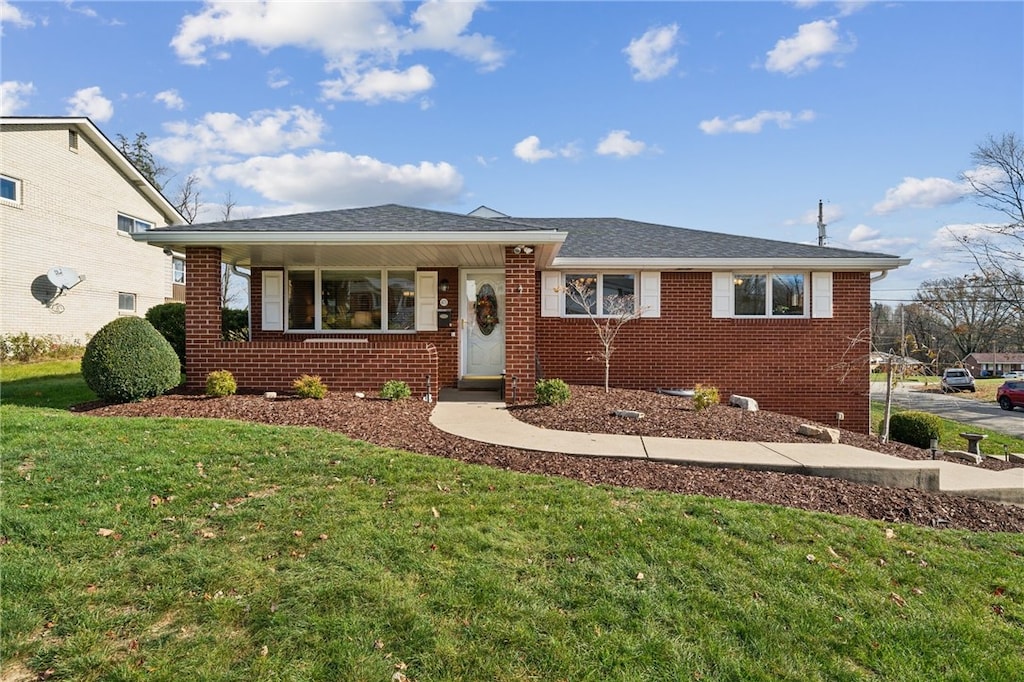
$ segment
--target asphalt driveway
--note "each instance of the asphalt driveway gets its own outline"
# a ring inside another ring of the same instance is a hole
[[[1003,410],[994,402],[982,402],[966,396],[970,394],[946,394],[917,391],[907,386],[895,386],[893,390],[893,403],[904,408],[928,412],[949,419],[1021,438],[1024,438],[1024,410],[1018,409],[1008,412]],[[881,382],[871,382],[871,400],[885,401],[885,384]]]

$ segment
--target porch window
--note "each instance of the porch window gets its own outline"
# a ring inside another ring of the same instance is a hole
[[[623,312],[623,303],[628,307],[628,312],[635,310],[636,304],[636,274],[566,273],[564,277],[564,308],[566,316],[614,316]],[[577,292],[581,289],[586,296],[582,296]],[[582,283],[582,287],[574,286],[574,283]]]
[[[803,273],[785,273],[771,274],[749,273],[735,273],[733,277],[733,287],[734,315],[739,316],[806,316],[805,278]]]
[[[287,317],[289,330],[339,331],[411,331],[415,329],[415,272],[411,270],[347,270],[320,269],[316,270],[289,270],[288,275],[288,310]]]

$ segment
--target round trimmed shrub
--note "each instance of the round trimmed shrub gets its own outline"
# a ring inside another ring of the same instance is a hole
[[[562,379],[544,379],[536,382],[535,389],[535,398],[537,403],[541,405],[549,405],[554,406],[563,404],[569,401],[571,397],[571,392],[568,385]]]
[[[237,384],[231,372],[227,370],[216,370],[207,374],[205,395],[212,397],[224,397],[235,394],[237,390]]]
[[[171,345],[178,356],[181,368],[185,368],[185,303],[172,302],[157,305],[150,308],[145,314],[145,319],[150,322],[153,326]]]
[[[401,400],[411,396],[411,390],[406,382],[398,380],[388,380],[383,386],[380,392],[380,397],[393,401]]]
[[[86,384],[102,400],[113,403],[136,402],[162,394],[180,383],[180,361],[170,343],[145,319],[134,317],[120,317],[105,325],[88,341],[81,363],[81,371]]]
[[[892,440],[924,449],[929,448],[931,439],[938,439],[940,433],[942,422],[938,416],[932,414],[916,411],[904,411],[890,415],[889,435]]]

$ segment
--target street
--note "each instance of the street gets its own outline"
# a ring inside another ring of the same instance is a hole
[[[904,408],[927,412],[955,421],[988,429],[1020,438],[1024,438],[1024,410],[1004,411],[994,402],[981,402],[968,397],[971,394],[944,394],[918,391],[908,386],[893,386],[893,404]],[[871,400],[882,402],[885,398],[885,384],[881,382],[871,382]]]

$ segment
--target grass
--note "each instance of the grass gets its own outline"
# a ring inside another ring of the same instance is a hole
[[[945,450],[966,450],[967,444],[965,439],[958,434],[966,432],[984,434],[989,437],[979,444],[981,452],[987,454],[1002,455],[1007,451],[1015,453],[1024,453],[1024,439],[1019,438],[988,429],[958,422],[940,417],[941,425],[939,440],[939,448]],[[871,420],[872,426],[876,433],[880,431],[880,425],[884,415],[884,403],[873,401],[871,405]],[[893,414],[907,410],[893,404],[892,409]]]
[[[897,526],[767,506],[610,487],[588,487],[569,480],[525,475],[374,447],[319,430],[203,420],[97,418],[3,401],[3,417],[0,633],[4,677],[92,680],[390,680],[396,671],[413,680],[600,680],[711,679],[719,680],[1020,679],[1024,676],[1024,593],[1019,579],[1024,537]]]

